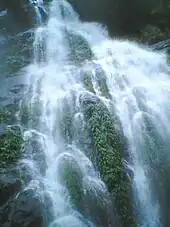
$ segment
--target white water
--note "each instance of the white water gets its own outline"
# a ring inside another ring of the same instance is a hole
[[[26,69],[30,77],[30,85],[31,95],[26,94],[26,100],[27,104],[33,112],[39,107],[39,113],[36,117],[38,118],[36,126],[29,122],[28,129],[25,133],[25,139],[28,140],[33,137],[37,141],[45,159],[44,164],[45,172],[41,173],[37,160],[34,160],[30,157],[21,161],[27,163],[32,171],[33,179],[28,187],[36,187],[43,193],[48,193],[52,199],[52,220],[49,226],[52,227],[57,226],[68,227],[95,226],[88,216],[84,217],[73,207],[69,191],[63,182],[62,175],[62,169],[67,168],[73,168],[73,164],[78,171],[81,177],[83,194],[85,197],[87,188],[92,187],[93,195],[102,194],[103,202],[103,207],[108,201],[108,195],[107,190],[92,162],[88,158],[86,149],[82,150],[78,147],[76,140],[72,139],[70,143],[66,143],[63,137],[60,123],[66,111],[71,109],[73,123],[75,132],[79,133],[79,128],[83,129],[84,121],[79,102],[79,97],[87,91],[83,85],[80,73],[81,70],[90,70],[95,92],[109,106],[109,100],[102,96],[97,84],[96,77],[96,65],[102,67],[112,100],[116,107],[117,113],[121,121],[125,135],[127,136],[129,143],[129,151],[131,159],[128,164],[134,175],[133,181],[134,199],[139,210],[139,226],[146,227],[160,227],[161,223],[160,219],[161,213],[159,203],[157,196],[153,196],[152,185],[148,173],[151,166],[149,162],[150,155],[144,146],[145,144],[143,133],[145,126],[144,118],[146,113],[158,130],[160,137],[166,140],[170,134],[168,123],[170,116],[170,103],[168,103],[170,87],[169,73],[164,54],[159,54],[143,49],[132,43],[114,40],[109,39],[106,32],[99,25],[90,23],[83,23],[78,20],[78,17],[69,4],[63,0],[58,1],[52,0],[50,16],[47,26],[38,28],[35,35],[33,64]],[[84,38],[88,43],[94,55],[93,60],[89,60],[88,54],[84,53],[84,46],[79,46],[77,38],[77,46],[73,47],[77,50],[75,57],[75,62],[70,59],[70,42],[68,38],[70,33]],[[154,155],[155,162],[159,163],[160,152],[156,149]],[[81,63],[76,61],[77,53],[80,55],[85,55]],[[69,109],[64,109],[68,102]],[[38,152],[35,148],[32,152]]]

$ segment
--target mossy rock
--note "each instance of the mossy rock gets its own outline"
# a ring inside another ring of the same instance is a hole
[[[123,158],[125,154],[127,147],[127,142],[125,138],[119,129],[119,123],[117,118],[112,115],[102,102],[98,101],[94,102],[82,102],[82,105],[87,123],[87,128],[92,138],[93,142],[92,146],[96,156],[98,160],[98,164],[102,179],[103,179],[107,186],[114,200],[117,211],[120,218],[121,226],[136,226],[135,222],[135,218],[133,212],[133,208],[131,200],[131,183],[129,179],[126,174],[125,169],[123,162]]]
[[[19,158],[21,154],[22,142],[23,142],[21,134],[19,131],[13,130],[9,128],[10,129],[7,129],[5,134],[0,137],[0,168],[6,167],[11,164],[14,164]]]
[[[87,41],[86,41],[84,37],[79,34],[75,34],[75,33],[69,30],[67,30],[66,33],[66,39],[68,43],[70,49],[69,58],[73,63],[78,64],[79,64],[87,60],[91,60],[93,56],[92,50],[91,50],[89,45]]]
[[[80,210],[82,207],[83,185],[83,173],[77,162],[72,155],[66,153],[61,156],[59,161],[58,168],[61,183],[65,185],[68,190],[72,200],[74,206],[79,208]]]
[[[94,78],[98,91],[100,95],[105,97],[106,98],[110,99],[111,98],[107,84],[105,73],[103,69],[102,69],[100,65],[93,65],[94,68],[89,71],[85,72],[83,72],[83,83],[85,88],[90,92],[96,94],[93,83],[92,82],[93,75],[92,74],[92,70],[95,69],[94,71],[95,75]]]
[[[72,100],[73,103],[70,105],[68,101],[69,100],[65,100],[64,99],[62,108],[61,108],[57,111],[57,115],[56,116],[57,120],[55,121],[59,122],[60,129],[61,131],[61,135],[64,139],[66,143],[71,143],[72,140],[74,136],[73,124],[74,118],[74,101]]]

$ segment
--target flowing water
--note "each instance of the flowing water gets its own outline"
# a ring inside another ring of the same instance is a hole
[[[101,179],[94,160],[91,159],[85,145],[80,147],[80,140],[87,140],[84,118],[80,103],[80,97],[90,93],[83,84],[82,71],[86,72],[90,75],[94,92],[107,106],[114,105],[123,127],[124,134],[128,138],[129,150],[128,168],[133,172],[133,201],[136,205],[134,208],[138,214],[138,226],[147,227],[155,227],[166,226],[164,215],[167,206],[164,190],[160,183],[161,179],[164,185],[167,180],[162,180],[162,168],[168,166],[169,160],[169,141],[170,131],[168,124],[170,117],[170,92],[169,67],[166,62],[166,55],[141,48],[136,44],[124,41],[111,40],[103,27],[97,24],[80,22],[77,15],[65,0],[53,0],[50,7],[50,16],[47,24],[40,27],[35,31],[34,52],[34,58],[31,65],[25,69],[25,73],[30,76],[30,83],[29,90],[25,95],[21,104],[22,112],[25,105],[29,110],[30,119],[23,125],[27,129],[24,133],[26,144],[27,155],[20,161],[27,164],[32,172],[33,179],[28,186],[35,189],[51,198],[52,204],[50,213],[51,217],[47,225],[51,227],[58,226],[66,227],[97,226],[114,226],[114,209],[110,203],[108,191]],[[88,212],[81,211],[76,208],[72,200],[73,193],[70,185],[69,174],[73,177],[71,181],[81,185],[81,198],[77,198],[85,204]],[[102,199],[101,205],[106,215],[105,225],[102,222],[102,217],[93,210],[98,209],[98,204],[91,210],[87,200],[89,191],[91,197],[98,201]],[[98,84],[97,71],[101,69],[106,82],[111,103],[102,93]],[[74,135],[70,136],[68,132],[61,123],[67,119],[70,114]],[[29,141],[35,144],[32,148]]]

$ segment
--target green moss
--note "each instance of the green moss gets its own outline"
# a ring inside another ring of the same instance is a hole
[[[7,129],[5,134],[4,135],[0,137],[0,167],[5,167],[10,164],[14,164],[18,159],[19,158],[21,153],[22,137],[20,133],[18,132],[12,131],[14,130]]]
[[[57,119],[56,118],[57,123],[59,121],[61,133],[62,137],[65,139],[66,143],[71,143],[72,140],[74,135],[73,126],[74,110],[72,108],[73,105],[69,105],[68,100],[65,100],[65,104],[63,104],[63,106],[58,112],[56,117]]]
[[[104,77],[100,77],[98,81],[100,89],[101,92],[103,96],[107,98],[111,98],[109,92],[109,90],[106,83],[106,79]]]
[[[87,127],[89,131],[93,141],[93,150],[94,150],[98,160],[99,168],[102,178],[108,187],[111,194],[115,200],[115,204],[119,215],[120,216],[121,226],[135,226],[130,195],[131,191],[131,185],[129,179],[126,174],[124,169],[123,160],[124,151],[126,147],[126,141],[122,133],[119,133],[116,129],[117,121],[117,117],[113,118],[112,116],[106,108],[101,102],[92,103],[86,102],[83,107],[84,107],[85,116],[87,121]]]
[[[70,155],[65,154],[61,158],[59,162],[58,169],[59,169],[60,181],[65,185],[68,190],[71,197],[72,203],[73,201],[73,207],[74,205],[76,209],[77,208],[81,209],[83,204],[82,205],[83,189],[83,174],[79,166],[74,158]]]
[[[107,86],[106,79],[106,77],[102,74],[104,73],[101,69],[100,71],[96,73],[96,82],[98,85],[99,90],[101,93],[101,95],[107,98],[110,98],[109,90]],[[83,82],[86,89],[91,92],[95,94],[96,93],[93,87],[91,76],[90,74],[91,72],[87,73],[84,73],[84,75]]]
[[[79,64],[88,59],[92,59],[93,55],[92,51],[88,43],[84,37],[78,34],[76,34],[70,31],[66,31],[66,38],[68,42],[70,51],[69,53],[69,57],[71,61],[76,64]]]
[[[95,93],[91,79],[91,77],[87,72],[84,76],[84,80],[83,80],[85,88],[89,91],[93,93]]]

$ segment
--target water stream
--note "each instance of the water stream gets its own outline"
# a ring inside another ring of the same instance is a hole
[[[138,226],[145,227],[157,227],[164,226],[164,214],[167,204],[161,191],[163,186],[157,185],[162,178],[160,171],[165,162],[169,162],[169,141],[170,131],[168,124],[170,117],[170,92],[169,67],[166,62],[166,55],[146,50],[136,44],[124,41],[111,40],[102,26],[94,23],[82,23],[70,5],[64,0],[53,0],[50,7],[50,16],[47,24],[39,27],[35,32],[34,51],[33,63],[24,70],[30,79],[29,89],[25,95],[21,104],[23,110],[25,104],[29,110],[30,117],[25,126],[24,136],[27,146],[27,154],[21,161],[29,166],[33,179],[28,186],[50,197],[52,202],[50,220],[47,225],[51,227],[114,226],[114,205],[110,203],[110,197],[106,186],[101,179],[95,161],[91,159],[85,146],[80,146],[80,139],[88,140],[86,133],[84,117],[79,98],[86,94],[93,95],[84,87],[81,71],[89,73],[96,96],[104,102],[107,108],[111,105],[115,106],[117,114],[122,124],[124,133],[128,140],[130,158],[127,163],[128,168],[133,172],[133,201],[138,214]],[[111,101],[103,95],[98,85],[97,70],[102,69]],[[100,208],[96,203],[92,209],[90,203],[86,202],[90,194],[91,198],[101,201],[101,206],[106,215],[106,220],[94,211]],[[69,132],[63,128],[62,122],[66,119],[70,115],[74,134],[70,137]],[[79,208],[83,203],[86,209],[78,210],[72,201],[72,197],[78,197],[81,193]],[[77,188],[81,188],[81,192],[73,196],[71,189],[73,181],[78,184]],[[34,146],[29,145],[31,140]],[[72,181],[68,180],[71,175]]]

